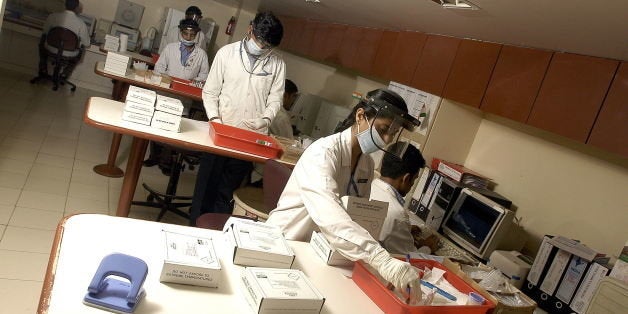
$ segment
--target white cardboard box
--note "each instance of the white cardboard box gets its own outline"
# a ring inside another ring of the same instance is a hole
[[[331,247],[329,243],[322,233],[317,232],[313,231],[310,241],[310,244],[317,256],[319,256],[327,265],[340,266],[346,266],[353,265],[354,262],[350,260],[343,256]]]
[[[388,203],[380,201],[350,196],[343,196],[341,199],[347,212],[352,219],[354,221],[367,230],[373,238],[378,239],[385,219],[387,215],[388,207]]]
[[[151,124],[152,116],[148,115],[138,114],[133,112],[129,112],[125,110],[123,110],[122,116],[122,120],[141,124],[145,125],[149,125]]]
[[[184,107],[182,103],[179,99],[168,97],[160,95],[157,95],[156,110],[161,111],[175,115],[181,116],[183,112]]]
[[[218,259],[211,239],[197,236],[166,231],[162,231],[165,247],[165,256],[160,278],[160,282],[167,282],[200,286],[211,287],[215,288],[219,286],[221,279],[221,267],[219,259]]]
[[[300,270],[248,267],[243,270],[242,276],[243,292],[247,301],[256,313],[264,314],[277,313],[294,313],[319,314],[326,299]]]
[[[285,239],[280,229],[276,226],[250,220],[231,217],[226,223],[224,228],[225,234],[233,249],[233,263],[237,265],[263,267],[286,268],[290,268],[294,261],[295,255]]]
[[[153,115],[155,111],[155,107],[154,106],[150,106],[132,101],[130,100],[126,100],[124,110],[130,112],[136,113],[144,115],[153,116]]]
[[[151,126],[157,128],[163,129],[169,131],[179,132],[180,130],[181,116],[168,113],[160,111],[155,111],[152,119]]]
[[[126,97],[126,101],[131,101],[148,106],[152,106],[154,107],[157,95],[155,91],[150,90],[131,85],[128,90],[127,96]]]

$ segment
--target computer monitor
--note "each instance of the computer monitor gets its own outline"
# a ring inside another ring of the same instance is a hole
[[[111,27],[111,35],[119,37],[121,35],[119,34],[124,34],[128,35],[128,37],[127,50],[131,51],[135,51],[137,44],[139,40],[139,36],[140,34],[138,30],[129,28],[115,23],[113,23]]]
[[[80,14],[78,14],[78,17],[82,20],[83,20],[87,27],[89,36],[91,37],[93,34],[95,29],[96,23],[96,18],[91,16]]]
[[[509,235],[509,230],[513,226],[514,212],[502,206],[478,192],[465,188],[461,192],[444,221],[442,227],[442,232],[451,240],[472,254],[482,259],[486,260],[490,255]]]

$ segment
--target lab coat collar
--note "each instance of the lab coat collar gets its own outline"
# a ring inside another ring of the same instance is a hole
[[[384,181],[379,178],[378,178],[373,181],[373,184],[379,187],[380,189],[389,191],[392,195],[394,195],[398,202],[403,206],[405,203],[405,198],[400,194],[398,190],[388,183]]]
[[[345,129],[347,130],[342,131],[340,136],[341,152],[342,155],[341,160],[341,166],[346,167],[351,167],[351,147],[352,129],[350,128]]]

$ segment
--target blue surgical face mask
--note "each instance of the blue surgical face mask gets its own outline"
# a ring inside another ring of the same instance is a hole
[[[385,143],[377,131],[372,129],[371,124],[367,121],[369,127],[360,133],[358,124],[358,132],[356,135],[358,142],[362,152],[366,154],[374,153],[379,150],[385,146]]]
[[[194,40],[190,41],[184,39],[180,39],[181,43],[185,46],[192,46],[196,43],[195,42]]]
[[[257,45],[257,43],[251,38],[249,38],[246,42],[247,51],[252,55],[257,56],[259,56],[267,52],[267,49],[263,49]]]

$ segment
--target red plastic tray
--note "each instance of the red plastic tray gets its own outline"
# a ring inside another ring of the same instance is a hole
[[[273,159],[279,159],[283,151],[278,143],[274,138],[262,134],[239,128],[214,122],[210,122],[209,133],[215,145],[232,149]]]
[[[172,77],[172,81],[170,87],[172,89],[184,92],[185,93],[199,97],[202,97],[202,89],[189,84],[191,83],[191,81],[178,78]]]
[[[402,301],[391,291],[385,287],[379,279],[367,269],[363,262],[359,261],[354,264],[352,279],[369,297],[386,314],[443,314],[447,313],[482,314],[487,313],[496,306],[489,299],[482,305],[457,305],[411,306]],[[461,292],[466,293],[476,291],[459,277],[448,270],[443,277]],[[434,267],[447,270],[445,266],[435,261],[428,260],[412,259],[410,264],[429,264],[432,268]]]

